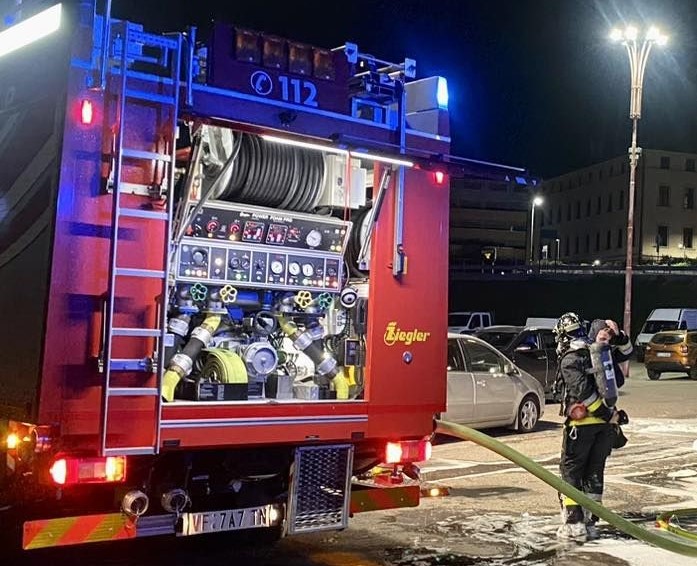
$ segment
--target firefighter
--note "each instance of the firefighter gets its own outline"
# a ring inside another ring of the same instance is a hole
[[[621,330],[616,322],[612,320],[594,319],[590,326],[589,335],[590,340],[609,344],[612,349],[612,355],[617,383],[617,387],[621,388],[625,380],[625,373],[622,368],[630,358],[633,351],[632,343],[629,337]]]
[[[605,403],[599,392],[593,372],[589,347],[591,343],[580,318],[577,314],[569,312],[561,316],[554,327],[559,363],[558,378],[562,393],[562,412],[565,417],[560,468],[561,478],[598,502],[602,500],[605,463],[612,449],[614,424],[619,421],[619,414],[615,408]],[[597,536],[595,525],[597,518],[584,512],[583,508],[570,498],[560,494],[563,523],[557,533],[559,538],[583,541]],[[600,340],[609,339],[604,329],[600,333]]]

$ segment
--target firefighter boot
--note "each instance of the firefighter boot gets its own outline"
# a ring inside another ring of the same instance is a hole
[[[571,540],[577,542],[585,542],[588,538],[588,533],[586,525],[582,522],[576,523],[566,523],[560,526],[557,531],[557,538],[564,540]]]

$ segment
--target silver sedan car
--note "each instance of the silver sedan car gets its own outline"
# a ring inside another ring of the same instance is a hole
[[[522,433],[534,431],[544,411],[544,391],[539,381],[516,366],[498,350],[477,337],[448,333],[448,342],[447,411],[442,415],[442,419],[478,428],[510,426]]]

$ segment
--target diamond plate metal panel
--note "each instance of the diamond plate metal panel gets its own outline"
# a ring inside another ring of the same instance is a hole
[[[296,449],[289,498],[289,515],[288,532],[292,534],[306,532],[342,529],[347,527],[350,498],[350,484],[352,472],[353,452],[353,445],[332,445],[334,446],[302,447]]]

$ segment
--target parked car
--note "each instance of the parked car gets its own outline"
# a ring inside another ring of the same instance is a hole
[[[646,346],[644,359],[648,377],[652,380],[658,380],[663,372],[676,372],[687,373],[690,378],[697,380],[697,331],[679,331],[670,331],[656,332]]]
[[[473,334],[490,344],[507,356],[519,367],[536,378],[543,386],[546,399],[554,400],[552,390],[556,378],[557,364],[556,343],[552,328],[544,326],[509,326],[499,325],[481,329]]]
[[[487,343],[477,337],[448,333],[447,411],[442,415],[443,419],[467,425],[476,428],[484,428],[502,426],[510,426],[522,433],[530,432],[535,429],[544,411],[544,391],[539,381],[518,367],[504,355]]]
[[[693,308],[658,308],[651,311],[635,341],[635,349],[638,362],[644,361],[644,356],[646,347],[655,333],[663,331],[678,330],[692,330],[697,329],[697,309]]]
[[[486,311],[463,311],[459,312],[451,312],[448,316],[448,333],[465,334],[473,332],[480,328],[492,325],[494,322],[493,313]]]

